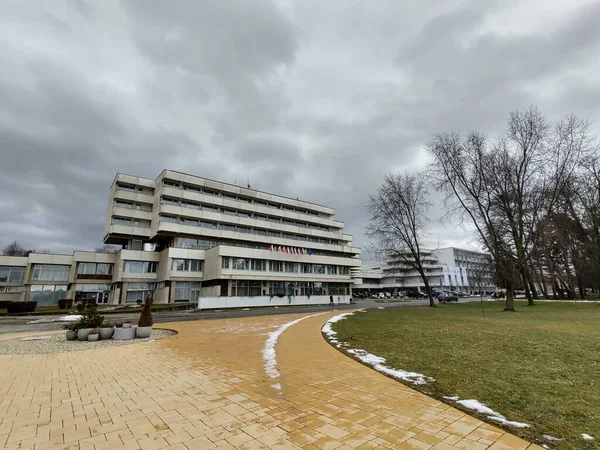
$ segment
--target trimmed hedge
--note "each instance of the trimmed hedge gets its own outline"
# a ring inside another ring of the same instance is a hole
[[[59,299],[58,302],[59,309],[67,309],[71,308],[73,304],[73,300],[71,299]]]
[[[37,306],[37,301],[20,301],[16,302],[10,302],[6,308],[8,313],[29,313],[34,312]]]
[[[8,300],[4,300],[6,301],[0,301],[0,309],[6,309],[8,305],[14,301]]]

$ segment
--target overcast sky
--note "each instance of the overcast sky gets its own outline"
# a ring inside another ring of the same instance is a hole
[[[109,187],[117,171],[155,179],[164,167],[229,182],[249,180],[253,187],[334,207],[358,246],[365,247],[366,197],[378,187],[385,172],[418,168],[428,163],[422,147],[435,132],[476,129],[493,134],[502,131],[509,111],[535,104],[553,120],[569,112],[592,120],[597,134],[600,117],[600,2],[581,0],[368,1],[300,0],[262,1],[230,0],[48,1],[28,2],[6,0],[0,3],[0,246],[16,239],[26,247],[70,253],[73,249],[89,249],[102,244]],[[437,223],[441,208],[432,213],[432,240],[469,247],[472,237],[457,225]]]

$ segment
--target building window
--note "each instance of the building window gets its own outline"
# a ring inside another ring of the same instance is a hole
[[[134,191],[136,190],[135,186],[127,184],[121,183],[117,183],[117,189],[128,191]]]
[[[25,287],[23,286],[0,286],[0,292],[13,293],[19,293],[24,291]]]
[[[201,282],[180,282],[175,282],[174,297],[174,302],[196,302],[200,298],[201,290]]]
[[[238,232],[243,233],[251,233],[252,231],[252,229],[247,227],[238,226],[237,229]]]
[[[249,281],[247,280],[233,280],[232,283],[232,296],[249,296]]]
[[[37,301],[39,306],[57,305],[59,299],[64,298],[67,290],[67,286],[63,285],[32,285],[30,288],[29,300],[33,301]]]
[[[225,269],[229,269],[230,267],[230,258],[228,257],[223,256],[222,258],[221,256],[222,264],[222,268]]]
[[[100,263],[80,262],[78,265],[78,275],[108,275],[112,274],[112,264],[106,263]]]
[[[337,275],[337,266],[333,265],[327,265],[327,274],[330,275]]]
[[[252,259],[251,262],[251,270],[254,271],[266,271],[267,260]]]
[[[350,271],[349,267],[345,266],[340,266],[338,267],[339,273],[339,275],[349,275]]]
[[[22,283],[24,279],[25,267],[7,266],[0,266],[0,282],[7,282]]]
[[[172,266],[172,270],[177,271],[181,271],[202,272],[202,265],[203,261],[194,259],[173,259]]]
[[[130,273],[156,273],[157,269],[157,262],[147,261],[126,261],[126,271]]]
[[[283,272],[284,270],[284,266],[283,261],[270,261],[269,264],[271,273],[272,272]]]
[[[32,279],[35,281],[68,281],[69,278],[70,266],[66,265],[35,265]]]
[[[129,303],[134,303],[138,301],[138,300],[143,301],[150,295],[154,289],[154,283],[127,283],[126,302]]]
[[[213,222],[201,221],[200,220],[198,226],[204,228],[215,229],[217,228],[217,224]]]
[[[236,227],[234,225],[224,224],[223,223],[222,228],[225,231],[236,231]]]
[[[164,289],[166,287],[166,283],[164,281],[156,283],[156,289]]]
[[[326,272],[325,265],[315,264],[314,267],[314,273],[317,274],[325,274]]]
[[[312,264],[303,263],[302,266],[302,273],[309,274],[313,273],[313,268]]]
[[[250,270],[250,260],[247,258],[233,258],[233,270],[246,270],[244,271]]]
[[[290,273],[296,273],[297,271],[297,264],[292,262],[286,262],[285,265],[285,272]]]
[[[134,203],[133,202],[129,202],[117,199],[116,201],[115,199],[115,203],[117,207],[125,208],[129,209],[133,209],[134,205]]]
[[[114,225],[130,226],[133,224],[132,223],[131,219],[118,217],[113,217],[111,223]]]

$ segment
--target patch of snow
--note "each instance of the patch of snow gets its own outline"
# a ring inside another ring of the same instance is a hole
[[[280,335],[290,327],[308,318],[323,314],[324,313],[319,313],[300,318],[286,323],[273,332],[268,333],[268,337],[262,350],[265,371],[269,378],[276,378],[280,376],[279,372],[276,368],[277,363],[275,346]]]
[[[385,358],[369,353],[361,349],[347,349],[347,344],[341,342],[336,338],[337,334],[332,328],[333,324],[342,320],[356,312],[362,312],[365,310],[357,310],[359,311],[345,313],[335,316],[328,320],[322,328],[322,332],[326,335],[330,343],[334,344],[338,348],[344,348],[346,352],[354,356],[365,364],[369,365],[379,372],[392,376],[394,378],[403,380],[415,384],[421,385],[434,380],[434,379],[415,372],[410,372],[389,367],[384,364],[386,362]]]
[[[58,322],[74,322],[80,320],[83,316],[81,315],[71,314],[69,315],[68,315],[56,318],[44,318],[32,321],[27,322],[27,324],[47,323]]]
[[[549,441],[554,442],[562,441],[564,439],[558,438],[550,435],[544,434],[546,435],[541,436],[545,439]]]
[[[584,434],[581,434],[581,437],[585,440],[591,441],[595,438],[590,435],[586,433],[582,433]]]
[[[385,309],[385,307],[379,307],[376,309]]]
[[[528,428],[531,426],[529,424],[507,420],[504,416],[481,403],[477,400],[473,399],[467,400],[460,400],[455,402],[469,409],[474,410],[482,414],[487,415],[488,419],[496,421],[508,426],[516,428]]]
[[[448,400],[457,401],[461,398],[460,397],[456,395],[454,396],[444,396],[443,398]]]
[[[249,308],[243,308],[242,311],[249,311]]]
[[[281,390],[281,384],[279,383],[277,383],[270,386],[274,388],[274,389]]]

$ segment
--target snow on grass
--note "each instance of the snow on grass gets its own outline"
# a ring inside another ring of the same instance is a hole
[[[468,409],[476,411],[487,416],[488,419],[495,421],[510,427],[519,428],[528,428],[531,426],[528,424],[509,420],[504,416],[485,405],[474,399],[464,400],[454,400],[459,397],[457,396],[453,397],[443,397],[452,400]]]
[[[32,321],[27,322],[27,324],[47,323],[56,322],[75,322],[80,320],[80,319],[84,316],[75,314],[72,314],[68,315],[56,318],[44,318]]]
[[[322,332],[327,338],[329,342],[333,344],[338,348],[343,349],[357,359],[378,371],[394,378],[399,379],[414,384],[421,385],[435,380],[419,373],[406,371],[390,367],[385,365],[386,359],[359,349],[349,349],[347,344],[339,341],[337,338],[337,333],[332,329],[332,325],[355,313],[356,312],[349,312],[335,316],[328,320],[322,328]],[[357,312],[365,312],[362,309]]]
[[[550,435],[544,434],[542,437],[547,440],[551,442],[558,442],[563,440],[563,439],[555,437]]]
[[[595,438],[590,435],[586,433],[583,433],[582,435],[581,433],[581,437],[585,440],[590,441],[595,440],[593,439]]]
[[[273,332],[268,333],[268,337],[262,350],[265,372],[269,378],[278,378],[280,374],[276,367],[277,363],[275,346],[282,333],[290,327],[308,318],[323,314],[324,313],[319,313],[300,318],[286,323]],[[277,383],[271,386],[276,389],[281,389],[281,385]]]

